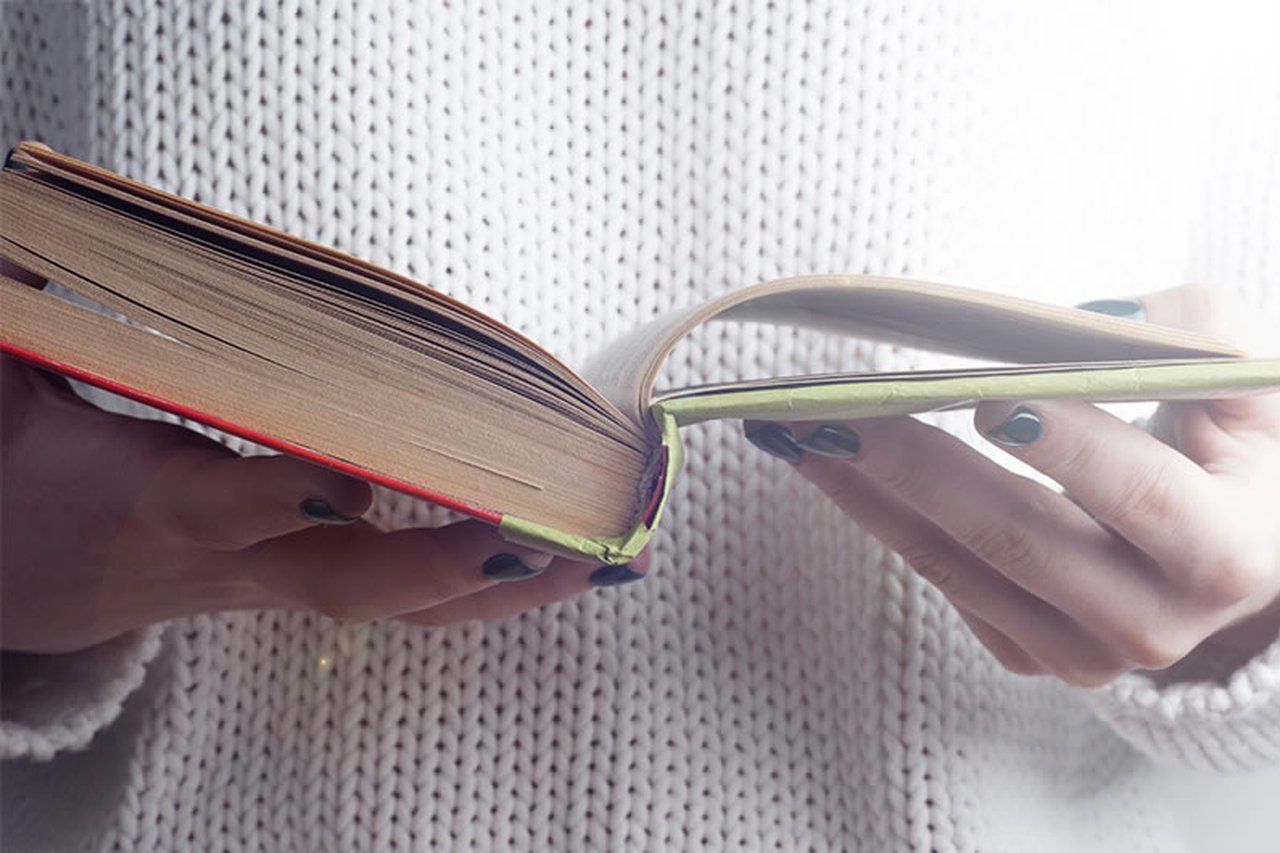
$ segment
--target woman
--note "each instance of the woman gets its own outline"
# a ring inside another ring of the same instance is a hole
[[[285,459],[238,459],[190,434],[93,411],[27,370],[6,364],[4,602],[6,659],[3,744],[10,757],[5,786],[27,796],[5,824],[81,797],[75,821],[24,824],[51,847],[78,833],[114,849],[382,850],[387,849],[1177,849],[1176,832],[1152,784],[1156,760],[1235,770],[1275,761],[1280,738],[1277,533],[1261,510],[1276,505],[1280,424],[1274,399],[1163,408],[1152,436],[1085,405],[1033,401],[976,412],[991,447],[1057,479],[1071,499],[1014,478],[941,430],[910,420],[824,425],[747,425],[761,455],[733,431],[712,425],[688,435],[689,465],[644,583],[582,596],[592,585],[637,578],[517,551],[477,525],[379,535],[372,526],[414,528],[432,520],[427,507],[372,499],[363,486]],[[1239,283],[1235,296],[1274,312],[1266,282],[1277,141],[1257,43],[1224,36],[1271,31],[1256,21],[1162,9],[1158,32],[1132,7],[947,9],[871,3],[743,7],[389,8],[353,12],[341,4],[130,9],[53,23],[35,6],[11,14],[20,85],[6,126],[134,176],[406,271],[514,323],[573,363],[657,309],[749,282],[803,272],[852,271],[950,280],[1067,301],[1153,289],[1190,274]],[[757,369],[780,374],[862,362],[911,367],[919,355],[777,332],[730,328],[696,340],[665,378],[684,385]],[[1207,319],[1182,297],[1164,294],[1120,306],[1158,322]],[[41,72],[38,34],[59,31],[77,42],[66,78]],[[48,92],[83,97],[88,124],[57,120],[75,112]]]

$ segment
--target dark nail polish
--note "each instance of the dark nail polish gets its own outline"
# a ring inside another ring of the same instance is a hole
[[[745,435],[750,442],[771,455],[789,462],[799,461],[803,455],[803,450],[786,428],[778,424],[766,424]]]
[[[1043,421],[1035,412],[1028,408],[1020,406],[1014,410],[1006,420],[996,428],[987,433],[988,437],[1001,444],[1008,446],[1019,447],[1029,445],[1039,438],[1043,430]]]
[[[1137,321],[1145,321],[1145,310],[1142,304],[1134,300],[1114,299],[1101,299],[1083,303],[1075,307],[1084,310]]]
[[[592,587],[608,587],[620,585],[637,581],[643,578],[643,574],[637,572],[626,565],[606,565],[598,568],[589,575],[589,582]]]
[[[516,581],[526,579],[542,573],[542,568],[528,566],[517,555],[506,553],[501,553],[488,558],[483,565],[483,573],[487,578],[500,581]]]
[[[823,425],[806,437],[797,439],[797,443],[803,450],[827,457],[836,458],[850,458],[856,455],[862,446],[858,435],[846,427],[833,425]]]
[[[318,523],[328,525],[344,525],[354,523],[359,518],[344,516],[336,512],[328,502],[322,499],[309,498],[300,502],[299,507],[302,513],[308,518]]]

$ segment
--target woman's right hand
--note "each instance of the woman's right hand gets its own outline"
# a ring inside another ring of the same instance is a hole
[[[491,525],[470,521],[437,528],[382,532],[361,519],[373,500],[368,484],[285,455],[243,458],[211,440],[179,426],[105,412],[80,399],[62,382],[10,358],[0,360],[0,649],[56,654],[86,648],[144,625],[199,612],[265,608],[308,609],[342,619],[397,618],[426,625],[509,616],[600,586],[640,577],[644,559],[635,562],[631,573],[560,559],[506,542]],[[38,287],[44,283],[24,271],[2,264],[0,272]]]

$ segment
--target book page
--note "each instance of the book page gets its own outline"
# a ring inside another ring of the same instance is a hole
[[[1280,359],[1211,358],[1207,359],[1080,363],[916,371],[895,373],[838,374],[702,386],[659,395],[652,404],[681,426],[712,420],[744,418],[793,421],[844,420],[968,408],[983,400],[1015,400],[1083,397],[1098,403],[1182,399],[1209,399],[1280,390]]]
[[[583,373],[606,398],[641,423],[653,402],[653,387],[662,362],[689,332],[704,322],[735,320],[800,326],[838,334],[991,361],[1026,364],[1241,356],[1236,348],[1203,335],[981,291],[920,281],[862,276],[813,276],[768,282],[663,315],[619,339],[591,359]],[[768,388],[778,383],[756,381],[755,388]]]

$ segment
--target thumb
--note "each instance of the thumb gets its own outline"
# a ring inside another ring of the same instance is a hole
[[[1248,310],[1242,301],[1231,299],[1220,289],[1200,284],[1186,284],[1125,299],[1107,299],[1084,303],[1080,308],[1207,335],[1232,344],[1252,355],[1280,355],[1274,351],[1276,334],[1267,335],[1258,312]]]
[[[1231,318],[1226,301],[1213,289],[1203,285],[1189,284],[1156,291],[1140,296],[1136,301],[1142,306],[1145,320],[1150,323],[1197,332],[1233,341],[1239,330]]]
[[[1235,345],[1252,356],[1274,354],[1276,334],[1267,335],[1259,313],[1247,311],[1242,301],[1228,299],[1222,291],[1202,284],[1186,284],[1123,300],[1099,300],[1079,307],[1212,336]],[[1185,422],[1198,408],[1232,434],[1247,429],[1274,432],[1280,424],[1280,394],[1262,394],[1161,406],[1152,425],[1156,434],[1194,456],[1198,454],[1191,442],[1178,436],[1185,430]]]

